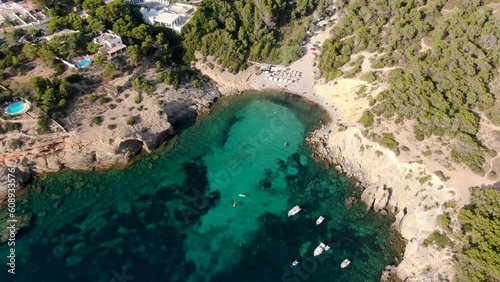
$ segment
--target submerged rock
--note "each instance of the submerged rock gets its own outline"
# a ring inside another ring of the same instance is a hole
[[[83,259],[82,256],[78,255],[71,255],[73,256],[69,256],[66,260],[66,267],[69,267],[74,266],[80,263],[82,260]]]
[[[345,201],[345,205],[347,209],[349,209],[358,202],[358,198],[354,196],[350,196],[352,197],[348,197]]]

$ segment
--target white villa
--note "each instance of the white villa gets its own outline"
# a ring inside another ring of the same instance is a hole
[[[130,4],[138,5],[141,4],[150,2],[155,3],[161,3],[167,5],[171,4],[169,0],[126,0],[123,2]]]
[[[185,25],[191,18],[193,15],[195,10],[193,6],[184,4],[175,3],[165,8],[155,9],[146,7],[142,7],[140,10],[144,20],[147,24],[154,25],[158,24],[172,29],[176,31],[176,32],[180,32]]]
[[[110,31],[108,31],[93,39],[93,42],[99,44],[100,47],[99,52],[107,55],[108,59],[114,58],[116,56],[126,51],[127,46],[122,43],[121,37],[114,33]]]

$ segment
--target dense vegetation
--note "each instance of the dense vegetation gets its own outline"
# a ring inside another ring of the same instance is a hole
[[[460,211],[459,219],[462,225],[462,232],[464,245],[462,250],[456,256],[456,261],[460,274],[457,281],[477,282],[488,281],[500,281],[500,198],[500,191],[493,188],[489,188],[483,189],[477,188],[472,190],[472,202],[470,207],[465,208]]]
[[[322,12],[326,10],[327,0],[305,0],[291,1],[277,0],[253,1],[236,0],[232,1],[214,0],[206,0],[183,32],[184,44],[188,52],[189,58],[193,59],[192,55],[196,50],[200,51],[205,55],[210,55],[218,57],[222,66],[234,72],[247,68],[246,62],[247,58],[254,61],[273,63],[289,63],[299,58],[302,54],[301,46],[306,36],[306,32],[312,21],[312,15],[315,10]]]
[[[500,34],[500,24],[494,17],[490,8],[485,6],[489,1],[478,1],[412,0],[408,1],[392,0],[343,0],[337,1],[342,17],[338,25],[333,31],[333,37],[325,43],[319,66],[329,80],[342,75],[339,68],[348,62],[352,54],[365,50],[381,54],[372,64],[375,69],[390,66],[399,66],[390,75],[390,90],[381,93],[371,111],[374,115],[403,120],[415,120],[414,131],[417,140],[422,140],[432,135],[456,137],[451,156],[455,161],[466,163],[475,173],[483,174],[484,155],[488,151],[475,139],[479,126],[479,112],[484,113],[493,122],[498,124],[500,108],[495,106],[495,99],[490,90],[489,84],[492,80],[496,70],[500,65],[500,49],[498,45]],[[364,114],[363,124],[371,125],[370,114]],[[430,46],[430,50],[422,50],[421,38]],[[442,13],[450,14],[444,17]]]

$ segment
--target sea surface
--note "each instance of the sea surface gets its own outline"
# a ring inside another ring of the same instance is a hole
[[[389,231],[393,218],[366,211],[366,207],[360,202],[347,210],[345,203],[346,198],[357,193],[351,180],[310,158],[311,149],[305,142],[306,136],[329,118],[318,106],[294,96],[274,92],[254,93],[218,100],[211,113],[199,117],[195,124],[184,129],[158,153],[138,158],[129,167],[98,172],[64,172],[35,180],[25,195],[18,198],[18,213],[32,213],[31,226],[16,236],[16,275],[9,274],[3,260],[0,281],[49,282],[79,281],[84,282],[163,282],[167,281],[192,282],[259,282],[340,281],[357,282],[378,281],[385,266],[393,262],[395,254]],[[320,256],[314,258],[313,251],[322,242],[332,247]],[[286,213],[296,204],[303,208],[298,214],[289,218]],[[7,263],[8,246],[4,243],[0,247],[1,256]],[[352,262],[347,268],[340,268],[341,262],[347,258]],[[327,217],[322,224],[316,225],[316,219],[321,215]],[[295,259],[300,262],[295,268],[290,266]]]

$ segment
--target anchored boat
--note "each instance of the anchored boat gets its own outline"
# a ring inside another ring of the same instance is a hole
[[[321,224],[324,220],[325,218],[322,216],[320,216],[316,221],[316,225],[317,225]]]
[[[297,204],[296,206],[294,206],[290,211],[289,209],[288,216],[288,217],[292,216],[298,213],[301,209]]]
[[[351,262],[347,259],[345,259],[341,264],[341,268],[346,268]]]
[[[326,247],[330,248],[328,247],[330,246],[325,245],[324,243],[320,243],[320,244],[314,251],[314,256],[318,256],[322,254]]]

